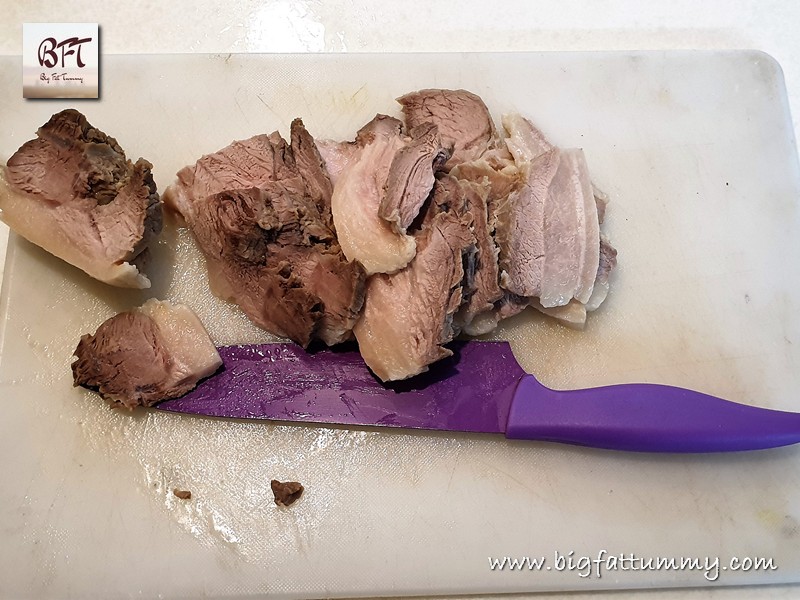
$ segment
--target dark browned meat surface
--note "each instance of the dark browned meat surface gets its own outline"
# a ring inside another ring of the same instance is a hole
[[[139,406],[149,406],[160,401],[181,396],[193,388],[199,380],[214,373],[222,364],[217,351],[197,317],[186,306],[174,306],[151,299],[140,308],[118,314],[102,323],[93,335],[87,334],[82,337],[74,353],[77,358],[72,365],[74,384],[97,390],[101,396],[129,409]]]
[[[191,225],[203,253],[214,266],[212,285],[215,293],[238,304],[255,324],[277,335],[287,337],[305,346],[317,335],[330,345],[347,338],[363,302],[363,274],[357,263],[347,262],[339,250],[333,234],[310,197],[293,195],[276,183],[265,187],[217,193],[194,204],[195,216]]]
[[[235,142],[216,153],[202,157],[195,165],[179,171],[178,182],[165,193],[165,201],[183,216],[206,257],[212,291],[218,296],[236,303],[255,324],[277,335],[287,337],[304,346],[316,337],[331,345],[348,339],[363,304],[364,274],[361,266],[344,258],[334,231],[330,207],[332,187],[313,139],[298,118],[292,123],[291,146],[277,133]]]
[[[3,220],[19,234],[98,279],[122,287],[150,287],[150,282],[138,269],[148,245],[160,233],[162,226],[161,204],[151,172],[152,165],[142,158],[132,164],[114,138],[93,127],[79,111],[69,108],[56,114],[37,131],[37,138],[27,142],[8,160],[4,182],[0,176],[0,206]]]
[[[273,479],[271,482],[271,489],[273,493],[275,503],[280,506],[290,506],[300,499],[304,491],[304,487],[298,482],[282,482]]]
[[[402,107],[407,127],[411,129],[426,123],[431,123],[437,126],[445,146],[452,147],[452,155],[446,165],[448,169],[459,163],[471,161],[477,159],[489,148],[494,136],[494,126],[487,107],[479,96],[464,90],[426,89],[401,96],[398,100]]]

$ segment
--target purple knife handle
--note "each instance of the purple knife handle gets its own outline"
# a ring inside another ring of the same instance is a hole
[[[552,441],[606,449],[646,452],[694,453],[740,451],[778,447],[800,442],[800,413],[777,411],[735,403],[694,391],[669,386],[652,384],[625,384],[597,388],[566,391],[550,390],[528,375],[521,379],[514,395],[509,415],[506,436],[511,439]]]

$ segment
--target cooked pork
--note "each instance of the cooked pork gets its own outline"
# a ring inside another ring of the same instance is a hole
[[[160,232],[162,225],[161,204],[151,172],[152,164],[141,158],[132,163],[114,138],[93,127],[79,111],[70,109],[57,113],[37,131],[37,138],[23,144],[8,161],[5,171],[0,168],[0,218],[20,235],[99,280],[119,287],[150,288],[150,281],[139,269],[147,260],[147,247]]]
[[[382,381],[404,379],[425,371],[430,364],[452,354],[444,345],[453,339],[457,332],[453,317],[462,302],[465,257],[474,256],[475,240],[471,232],[472,214],[464,211],[459,197],[448,202],[431,203],[427,209],[434,212],[415,235],[417,240],[417,254],[409,265],[395,274],[375,274],[368,281],[363,315],[354,328],[360,351],[366,363]]]
[[[506,160],[490,163],[484,156],[477,160],[458,164],[451,169],[450,173],[459,179],[483,184],[484,178],[489,186],[490,191],[487,202],[495,205],[501,200],[506,198],[519,187],[521,174],[512,160]]]
[[[324,140],[316,140],[316,144],[332,184],[336,185],[338,178],[341,173],[360,153],[360,145],[356,142],[343,142],[326,139]]]
[[[333,190],[333,185],[326,171],[324,163],[313,138],[308,132],[300,119],[294,120],[290,129],[291,145],[291,155],[294,160],[294,171],[299,174],[305,186],[305,192],[317,205],[321,216],[328,227],[332,228],[332,219],[330,208]]]
[[[277,132],[235,142],[216,153],[202,157],[194,166],[185,168],[178,173],[178,182],[165,192],[165,201],[185,219],[207,261],[211,290],[218,296],[236,303],[255,324],[277,335],[287,337],[306,347],[315,337],[331,345],[347,340],[363,304],[364,272],[357,263],[347,261],[336,238],[330,209],[333,190],[313,140],[299,119],[292,122],[290,146]]]
[[[332,345],[355,334],[366,363],[383,381],[411,378],[451,352],[445,346],[459,333],[481,335],[530,306],[572,328],[583,328],[587,312],[596,309],[608,293],[608,277],[617,253],[599,233],[608,198],[592,186],[583,151],[555,147],[530,121],[517,114],[503,116],[503,131],[496,130],[481,98],[463,90],[423,90],[399,98],[405,122],[380,114],[358,131],[353,142],[314,141],[298,119],[292,125],[291,144],[276,133],[234,143],[182,170],[164,200],[185,218],[207,260],[212,288],[217,295],[233,300],[261,327],[305,345],[317,337]]]
[[[499,147],[488,151],[477,160],[458,164],[449,172],[464,183],[488,189],[485,200],[487,215],[486,225],[488,233],[488,241],[482,232],[482,225],[479,221],[480,211],[475,214],[475,233],[479,247],[479,263],[486,292],[483,299],[494,304],[490,309],[481,299],[479,294],[471,300],[472,307],[466,306],[461,310],[465,315],[463,330],[467,335],[483,335],[493,330],[501,320],[522,312],[527,306],[528,300],[500,287],[499,268],[500,244],[507,245],[507,241],[501,238],[508,232],[508,227],[497,229],[498,217],[513,218],[506,214],[510,194],[520,193],[527,170],[520,172],[507,149]],[[490,255],[494,257],[493,264],[487,260]]]
[[[427,89],[407,94],[397,99],[401,105],[408,129],[427,123],[431,123],[437,126],[445,146],[452,147],[452,155],[445,165],[448,169],[460,163],[478,159],[488,150],[494,137],[494,126],[488,110],[482,99],[473,93],[463,90]]]
[[[433,188],[435,173],[443,167],[449,156],[448,152],[444,149],[436,126],[426,122],[410,131],[411,139],[406,146],[397,151],[392,161],[385,187],[385,191],[378,210],[379,217],[393,224],[398,233],[404,234],[417,216],[424,202]]]
[[[253,188],[278,181],[285,187],[298,194],[305,194],[305,184],[296,169],[287,143],[276,131],[272,135],[260,134],[245,140],[235,141],[220,151],[201,157],[194,165],[186,167],[177,173],[177,184],[168,188],[164,195],[164,200],[167,205],[188,221],[193,220],[195,203],[214,194],[227,191]]]
[[[337,177],[332,200],[332,213],[338,239],[344,254],[349,260],[356,260],[363,266],[368,276],[374,273],[392,273],[404,267],[414,256],[416,249],[413,237],[398,232],[378,214],[392,162],[396,154],[405,144],[401,122],[390,117],[379,115],[358,132],[356,139],[353,143],[358,149]]]
[[[580,330],[584,328],[588,309],[587,306],[574,299],[570,300],[566,305],[547,308],[541,305],[538,299],[534,298],[529,300],[529,305],[546,315],[556,320],[560,323],[568,327]]]
[[[502,297],[504,292],[499,285],[498,250],[493,237],[494,229],[494,221],[490,222],[488,200],[491,186],[485,182],[479,184],[458,179],[451,175],[439,176],[439,184],[435,187],[434,199],[443,192],[456,200],[457,213],[462,215],[468,212],[472,218],[472,233],[475,239],[475,256],[467,255],[465,265],[465,278],[463,284],[463,303],[456,317],[457,324],[466,333],[473,335],[484,333],[480,324],[482,315],[494,310],[496,304]]]
[[[121,406],[130,409],[140,405],[149,406],[160,401],[181,396],[194,388],[198,381],[213,374],[223,363],[202,324],[193,312],[185,305],[174,305],[152,299],[146,302],[142,307],[118,314],[101,324],[94,335],[83,335],[75,351],[76,360],[72,365],[74,384],[96,390],[104,397]]]
[[[489,332],[498,321],[518,313],[528,304],[570,327],[579,328],[584,324],[586,311],[597,308],[608,292],[608,272],[614,263],[602,256],[603,250],[609,257],[614,251],[606,242],[600,243],[599,229],[609,198],[591,185],[583,153],[577,149],[562,150],[554,146],[526,118],[513,114],[503,116],[504,140],[492,142],[491,147],[480,158],[454,166],[451,173],[460,179],[489,184],[489,223],[494,225],[493,237],[499,248],[500,282],[506,295],[494,304],[494,311],[487,311],[464,329],[473,335]],[[604,261],[609,270],[598,266]]]
[[[300,499],[304,491],[304,486],[298,482],[282,482],[273,479],[270,483],[276,505],[288,507]]]
[[[608,195],[603,192],[596,187],[595,187],[593,183],[592,188],[594,197],[598,216],[598,222],[602,225],[605,219],[605,214],[609,201]]]
[[[579,149],[561,150],[552,146],[530,122],[517,115],[509,115],[502,120],[508,136],[505,141],[524,180],[520,188],[510,194],[498,207],[497,241],[500,247],[501,285],[516,295],[537,299],[543,308],[566,306],[573,297],[584,305],[591,295],[599,261],[599,223],[596,203],[583,152]]]
[[[499,200],[496,207],[496,238],[500,250],[499,259],[501,270],[501,285],[510,292],[525,297],[538,297],[542,291],[542,283],[545,266],[545,207],[550,188],[559,166],[561,152],[555,148],[520,164],[521,186],[506,197]],[[559,234],[572,234],[568,223],[561,227]]]
[[[594,198],[583,153],[580,149],[562,150],[557,171],[552,179],[545,203],[545,230],[544,263],[539,298],[542,305],[547,308],[566,305],[573,297],[584,304],[591,294],[599,262],[599,225]]]
[[[504,140],[506,146],[517,164],[529,162],[533,159],[554,149],[555,148],[537,128],[527,119],[516,113],[511,113],[502,116],[502,124],[507,136]]]
[[[406,266],[414,256],[416,249],[414,238],[406,234],[406,230],[416,216],[431,190],[435,173],[447,158],[436,127],[424,124],[411,130],[411,137],[404,135],[402,123],[396,119],[379,114],[358,132],[355,142],[343,143],[334,151],[329,146],[325,152],[332,164],[332,170],[337,173],[332,200],[332,213],[339,242],[346,257],[350,260],[357,260],[369,275],[376,273],[393,273]]]

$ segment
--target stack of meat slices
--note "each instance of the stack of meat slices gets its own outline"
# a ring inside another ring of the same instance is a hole
[[[276,132],[238,141],[178,172],[178,181],[164,193],[164,202],[185,220],[206,259],[211,289],[218,296],[236,302],[257,326],[306,346],[316,338],[331,346],[355,336],[367,365],[383,381],[404,379],[427,370],[428,365],[452,353],[445,345],[461,332],[476,336],[491,331],[498,322],[531,306],[572,327],[582,328],[588,311],[596,309],[606,296],[617,253],[599,233],[607,199],[592,186],[583,151],[555,147],[529,121],[518,115],[505,115],[499,134],[482,99],[465,90],[422,90],[399,98],[405,122],[380,114],[358,131],[353,142],[315,141],[298,118],[292,124],[289,143]]]

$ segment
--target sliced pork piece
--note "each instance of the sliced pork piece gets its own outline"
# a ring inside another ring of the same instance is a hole
[[[369,275],[376,273],[393,273],[405,267],[414,256],[416,249],[414,238],[404,233],[430,192],[434,172],[442,165],[443,153],[436,128],[429,126],[415,128],[412,132],[417,138],[404,136],[401,121],[379,114],[358,132],[355,142],[341,144],[335,152],[322,151],[325,156],[335,156],[334,160],[347,157],[336,178],[331,205],[336,232],[343,251],[349,260],[357,260]]]
[[[255,324],[277,335],[288,337],[305,347],[316,337],[330,345],[349,339],[363,303],[364,273],[361,267],[345,258],[335,236],[331,211],[332,189],[317,147],[299,119],[292,123],[291,146],[277,132],[234,143],[216,153],[202,157],[196,164],[179,172],[178,182],[167,190],[165,201],[185,219],[206,259],[212,293],[236,303]]]
[[[379,216],[392,224],[398,233],[405,234],[407,229],[418,215],[423,204],[433,189],[435,173],[442,169],[449,156],[448,152],[443,148],[437,126],[427,123],[417,127],[410,132],[411,140],[406,146],[396,152],[389,171],[384,194],[379,207]]]
[[[147,255],[147,247],[160,233],[162,225],[161,204],[151,172],[152,164],[141,158],[134,163],[127,159],[117,141],[91,125],[79,111],[70,109],[57,113],[37,131],[37,138],[26,143],[9,159],[5,170],[0,169],[0,218],[20,235],[99,280],[121,287],[150,288],[150,280],[139,270]]]
[[[82,337],[75,351],[76,360],[72,365],[75,386],[83,386],[97,391],[105,398],[128,409],[138,406],[149,406],[160,401],[181,396],[193,389],[200,380],[213,374],[223,364],[202,323],[190,309],[183,305],[173,305],[153,299],[146,302],[142,307],[118,314],[101,324],[95,334]]]
[[[309,197],[295,195],[274,184],[268,187],[222,192],[195,202],[195,220],[190,224],[208,264],[214,293],[237,304],[255,324],[279,336],[287,337],[304,346],[316,337],[331,345],[347,339],[363,302],[363,273],[357,264],[346,261],[335,243],[333,232],[328,229],[315,204]]]
[[[509,195],[520,193],[529,169],[520,170],[516,165],[510,152],[502,146],[488,151],[477,160],[457,165],[449,172],[462,181],[462,185],[488,189],[485,200],[487,237],[483,232],[480,210],[474,210],[475,222],[474,231],[478,245],[478,279],[483,278],[474,296],[469,299],[459,316],[463,315],[463,331],[469,335],[483,335],[493,330],[500,320],[513,316],[524,310],[528,301],[500,287],[499,266],[501,246],[507,249],[510,241],[504,238],[511,236],[509,206]],[[503,219],[498,230],[498,217]],[[493,306],[489,309],[488,302],[493,302]],[[504,279],[509,276],[504,272]]]
[[[378,215],[391,165],[396,153],[405,145],[401,122],[390,117],[379,115],[359,131],[355,144],[360,147],[358,152],[340,173],[336,181],[331,204],[335,228],[343,252],[348,259],[357,261],[364,267],[366,274],[395,272],[409,263],[416,251],[414,239],[410,236],[396,232],[391,225]]]
[[[332,228],[332,220],[330,212],[330,208],[333,190],[333,185],[328,175],[322,158],[313,138],[306,129],[301,119],[296,119],[292,122],[290,131],[291,147],[291,155],[294,160],[294,169],[300,176],[305,186],[305,192],[318,206],[320,214],[327,222],[328,226]]]
[[[573,298],[585,304],[591,294],[599,262],[599,224],[587,168],[582,149],[562,150],[558,168],[551,181],[545,205],[544,220],[545,236],[543,268],[540,293],[536,295],[545,308],[564,306]]]
[[[284,187],[298,194],[305,194],[305,184],[295,167],[295,163],[288,144],[278,133],[269,134],[260,134],[244,140],[236,141],[219,151],[202,157],[193,165],[183,168],[177,175],[178,182],[167,189],[164,195],[166,205],[188,221],[192,218],[194,203],[204,198],[220,192],[258,187],[273,182],[280,181]]]
[[[561,151],[553,149],[520,165],[522,185],[506,198],[499,201],[496,207],[496,240],[500,250],[499,257],[501,272],[500,280],[503,287],[513,294],[526,297],[538,297],[541,293],[545,267],[546,236],[550,233],[545,224],[549,192],[561,161]],[[568,223],[559,227],[559,233],[573,234]],[[555,211],[555,215],[567,219],[572,214],[561,215]]]
[[[392,275],[376,274],[368,280],[364,312],[354,329],[361,353],[366,363],[381,380],[386,381],[404,379],[426,371],[430,364],[453,354],[445,346],[457,333],[453,318],[462,302],[462,287],[465,258],[474,254],[475,240],[471,232],[472,216],[469,212],[459,215],[453,210],[431,205],[428,210],[434,210],[434,216],[427,219],[417,234],[417,254],[407,267]]]
[[[584,305],[591,295],[599,261],[599,224],[596,203],[583,152],[579,149],[560,150],[548,142],[540,131],[520,115],[505,115],[503,123],[508,136],[505,141],[523,178],[523,185],[508,196],[508,201],[499,203],[497,214],[497,241],[500,248],[501,285],[515,295],[538,299],[543,308],[552,308],[566,305],[574,298]]]
[[[460,163],[476,160],[488,150],[494,137],[495,129],[489,112],[481,97],[464,90],[426,89],[401,96],[397,101],[401,104],[407,127],[410,129],[426,123],[432,123],[437,126],[445,146],[452,147],[452,155],[446,164],[447,170]]]

